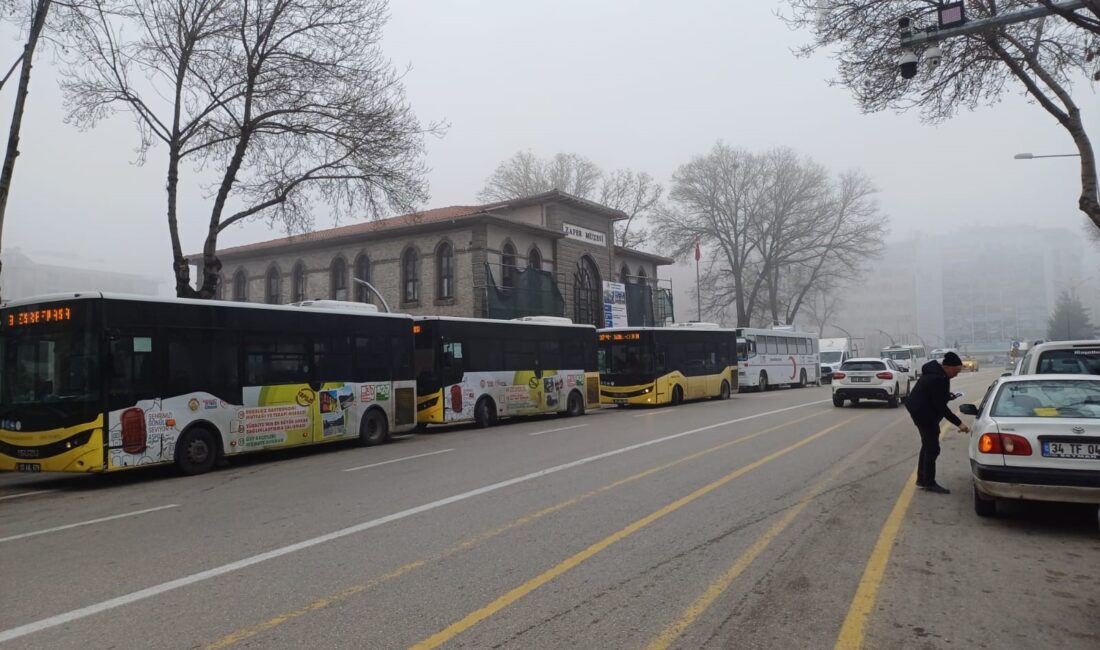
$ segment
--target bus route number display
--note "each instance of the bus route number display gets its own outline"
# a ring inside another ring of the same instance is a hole
[[[72,320],[72,311],[71,307],[56,307],[17,312],[12,312],[7,315],[7,327],[24,327],[50,323],[68,321]]]
[[[641,336],[640,332],[628,332],[626,333],[604,333],[599,335],[599,341],[621,341],[640,340]]]

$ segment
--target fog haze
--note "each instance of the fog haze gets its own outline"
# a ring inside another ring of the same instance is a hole
[[[1076,158],[1014,161],[1016,152],[1047,154],[1074,152],[1069,136],[1046,112],[1017,94],[939,125],[922,124],[915,113],[862,115],[846,88],[829,86],[835,67],[827,56],[799,60],[790,51],[810,35],[791,31],[774,15],[781,5],[771,2],[626,3],[609,1],[493,2],[394,2],[383,48],[398,67],[411,66],[405,80],[410,103],[423,122],[447,120],[448,134],[427,141],[431,207],[471,203],[497,163],[524,149],[546,157],[560,151],[583,154],[605,169],[625,167],[650,173],[666,186],[675,169],[719,140],[752,150],[786,145],[836,171],[860,167],[875,179],[894,240],[917,232],[943,233],[962,225],[1028,223],[1080,232],[1083,219],[1076,207],[1080,176]],[[88,133],[62,123],[64,112],[52,57],[46,53],[36,64],[4,236],[4,247],[66,254],[75,266],[84,263],[163,278],[162,292],[171,292],[170,251],[165,215],[163,148],[153,149],[145,166],[135,166],[138,138],[130,117],[122,112]],[[200,189],[192,181],[183,195],[180,227],[186,253],[200,250],[209,211]],[[218,242],[222,247],[280,237],[262,221],[228,229]],[[1100,104],[1094,91],[1082,80],[1073,90],[1090,126],[1100,126]],[[6,26],[2,60],[11,61],[20,46],[15,30]],[[319,214],[316,228],[331,227],[331,220]]]

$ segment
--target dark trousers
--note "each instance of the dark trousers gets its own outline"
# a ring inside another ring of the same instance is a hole
[[[936,482],[936,460],[940,453],[940,446],[939,442],[940,428],[938,424],[916,423],[921,439],[921,447],[919,455],[917,473],[917,486],[930,486]]]

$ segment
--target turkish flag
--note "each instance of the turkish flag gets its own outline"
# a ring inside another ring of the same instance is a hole
[[[697,262],[701,259],[701,255],[700,246],[698,242],[698,240],[695,244],[694,255],[695,259]]]

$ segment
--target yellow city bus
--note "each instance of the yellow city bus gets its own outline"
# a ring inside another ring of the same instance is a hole
[[[595,366],[596,329],[589,325],[576,325],[567,319],[551,317],[529,317],[512,321],[504,320],[424,316],[415,319],[415,360],[418,393],[417,418],[420,425],[474,422],[480,427],[492,426],[501,417],[562,413],[572,416],[583,415],[587,406],[599,406],[598,377]]]
[[[281,306],[201,300],[169,299],[90,293],[72,293],[5,304],[0,310],[0,470],[31,472],[102,472],[173,463],[187,475],[210,470],[220,458],[260,450],[355,439],[366,446],[387,441],[392,433],[415,428],[415,381],[412,369],[412,318],[406,315],[380,314],[363,305]]]
[[[727,399],[738,387],[735,330],[722,328],[712,324],[691,323],[672,327],[611,328],[599,330],[600,403],[618,405],[640,405],[679,404],[683,401],[710,398]]]

